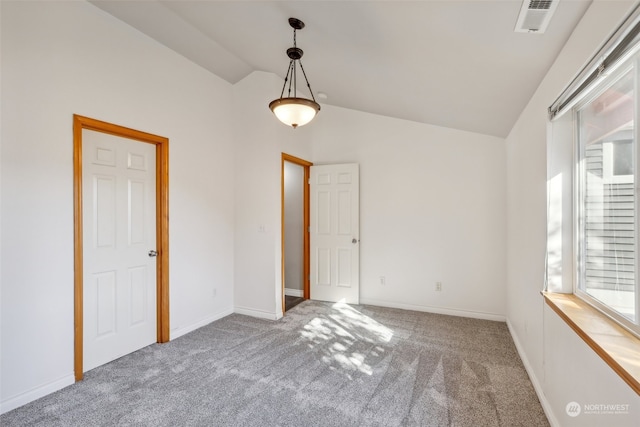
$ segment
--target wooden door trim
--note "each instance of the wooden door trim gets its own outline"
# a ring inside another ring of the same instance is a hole
[[[313,163],[297,157],[282,152],[281,169],[281,265],[282,311],[284,316],[285,308],[285,187],[284,172],[285,162],[289,162],[303,167],[304,173],[303,198],[303,225],[304,229],[303,238],[303,273],[304,277],[303,286],[303,296],[306,300],[310,298],[310,282],[309,278],[310,272],[310,237],[309,233],[310,219],[310,192],[309,188],[310,168]]]
[[[95,131],[156,145],[156,209],[157,281],[157,342],[161,343],[168,342],[170,338],[169,317],[169,217],[168,188],[169,181],[168,158],[169,142],[167,138],[74,114],[73,119],[73,141],[74,221],[74,369],[76,382],[82,380],[83,376],[83,250],[82,159],[82,129]]]

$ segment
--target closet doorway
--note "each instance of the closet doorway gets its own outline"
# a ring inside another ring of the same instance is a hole
[[[312,163],[282,152],[282,171],[281,175],[282,191],[281,197],[282,209],[282,301],[283,313],[310,297],[309,285],[310,281],[309,242],[309,174]]]

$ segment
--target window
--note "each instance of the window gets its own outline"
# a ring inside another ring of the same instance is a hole
[[[640,334],[639,299],[640,295],[637,278],[639,229],[638,225],[636,179],[638,171],[638,152],[636,124],[638,114],[637,103],[640,88],[638,84],[639,72],[638,62],[640,55],[635,55],[617,67],[617,71],[605,77],[583,97],[583,101],[574,107],[574,122],[576,126],[577,152],[577,169],[575,174],[577,255],[576,293],[634,332]]]
[[[549,124],[547,132],[547,246],[544,291],[545,302],[556,313],[636,392],[640,394],[640,373],[636,356],[640,350],[640,291],[639,280],[640,239],[639,214],[640,200],[638,128],[640,109],[640,4],[636,4],[629,15],[549,107]]]

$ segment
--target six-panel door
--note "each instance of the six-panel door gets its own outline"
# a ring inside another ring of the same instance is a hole
[[[311,166],[310,188],[311,192],[310,211],[311,233],[310,263],[311,275],[311,299],[359,304],[359,164],[342,164],[340,165]]]
[[[84,372],[156,342],[156,257],[149,257],[149,252],[156,249],[156,194],[155,145],[84,129],[83,134],[83,271]]]

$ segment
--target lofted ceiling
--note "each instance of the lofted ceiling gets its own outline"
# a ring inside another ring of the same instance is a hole
[[[326,104],[424,123],[502,137],[506,136],[591,2],[586,0],[561,0],[544,34],[513,32],[522,4],[522,0],[322,1],[221,1],[217,0],[115,1],[92,0],[93,4],[231,83],[236,83],[255,70],[271,72],[284,78],[288,62],[285,50],[292,45],[292,30],[288,23],[289,16],[301,19],[307,26],[297,34],[297,45],[305,51],[302,60],[314,93],[323,92],[328,97],[317,101]]]

